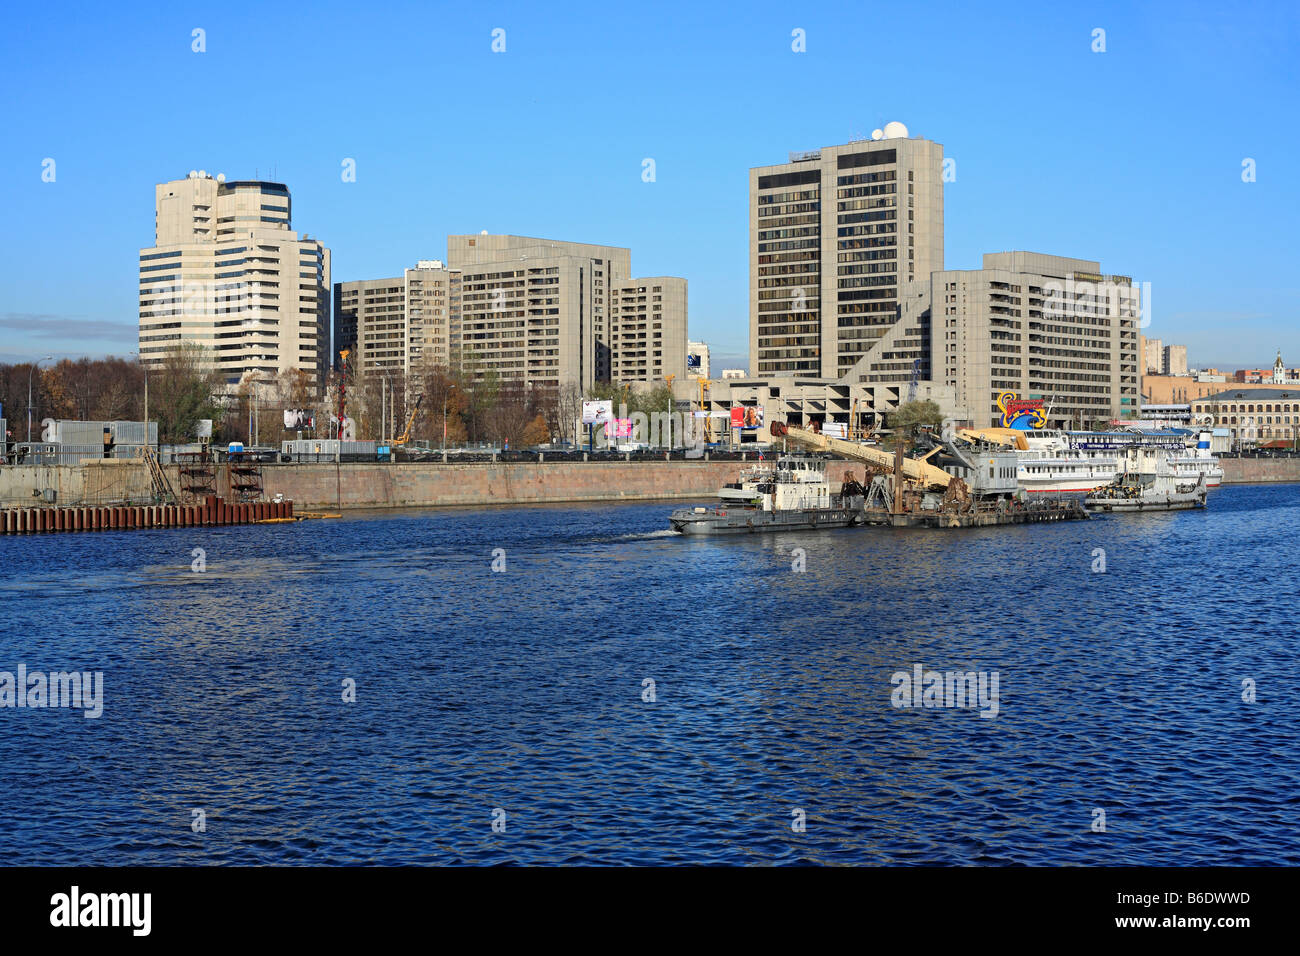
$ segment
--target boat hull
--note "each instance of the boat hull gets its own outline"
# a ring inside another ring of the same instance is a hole
[[[1192,501],[1171,501],[1167,502],[1148,500],[1131,501],[1115,500],[1087,500],[1085,505],[1088,509],[1105,513],[1129,513],[1186,510],[1203,509],[1206,505],[1203,499]]]
[[[678,510],[670,516],[671,529],[685,535],[698,536],[725,534],[742,534],[787,531],[802,531],[850,527],[860,522],[860,512],[845,508],[831,508],[776,512],[762,511],[753,509],[696,511],[692,510]]]

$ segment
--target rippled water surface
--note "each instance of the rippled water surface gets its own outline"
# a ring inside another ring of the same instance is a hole
[[[102,670],[105,713],[95,720],[70,710],[0,709],[0,857],[11,863],[885,863],[1300,864],[1300,727],[1294,590],[1300,486],[1232,486],[1213,493],[1208,511],[967,532],[850,530],[697,540],[667,534],[665,504],[365,513],[286,526],[0,538],[0,671]],[[891,675],[919,663],[929,669],[998,672],[999,715],[987,720],[976,710],[894,708]],[[206,551],[206,572],[191,571],[193,548]],[[1243,679],[1255,681],[1256,702],[1242,702]],[[356,703],[341,700],[346,678],[356,681]],[[191,830],[194,809],[205,811],[206,833]],[[1106,833],[1091,832],[1096,809],[1105,810]],[[492,572],[493,549],[504,549],[505,572]],[[806,833],[791,829],[796,807],[806,815]],[[505,811],[505,832],[492,830],[496,809]],[[801,548],[807,571],[791,571]],[[1092,571],[1103,548],[1106,573]]]

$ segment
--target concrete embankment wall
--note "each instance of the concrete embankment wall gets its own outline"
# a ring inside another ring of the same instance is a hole
[[[150,478],[142,462],[135,460],[91,460],[75,465],[0,466],[0,508],[40,507],[47,504],[43,496],[47,491],[54,491],[54,505],[88,506],[122,502],[148,502],[151,495]],[[173,469],[173,481],[177,478]]]
[[[296,503],[297,509],[485,505],[652,499],[711,499],[720,485],[735,480],[739,470],[751,463],[735,461],[613,462],[537,462],[440,464],[319,463],[266,465],[262,471],[266,496],[280,494]],[[149,474],[140,461],[88,461],[78,466],[0,466],[0,508],[42,506],[41,491],[54,489],[57,505],[74,506],[150,501]],[[1300,482],[1300,459],[1224,458],[1224,483],[1273,482]],[[173,466],[167,470],[174,487],[178,487],[178,474]],[[218,480],[218,493],[226,492],[224,469]]]
[[[485,505],[673,498],[709,500],[722,484],[734,480],[745,463],[734,461],[678,461],[670,462],[556,462],[445,464],[375,464],[363,463],[274,465],[262,471],[267,495],[281,494],[295,502],[297,509]]]
[[[1223,483],[1276,482],[1300,482],[1300,459],[1284,458],[1224,458],[1220,460],[1224,471]]]

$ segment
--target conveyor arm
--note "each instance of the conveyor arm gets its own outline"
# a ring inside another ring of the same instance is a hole
[[[893,471],[895,455],[879,448],[828,436],[820,433],[779,422],[772,422],[769,429],[775,437],[786,437],[811,450],[833,453],[847,459],[862,462]],[[929,487],[942,490],[947,488],[953,481],[953,476],[939,467],[920,460],[904,457],[902,463],[903,474],[908,479],[923,482]]]

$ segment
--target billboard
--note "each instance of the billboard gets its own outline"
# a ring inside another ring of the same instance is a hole
[[[283,421],[285,430],[300,430],[314,427],[314,416],[310,410],[302,409],[286,409],[283,413]]]
[[[749,406],[735,405],[730,408],[730,422],[732,428],[747,430],[754,430],[762,428],[764,423],[764,406]]]
[[[581,420],[582,424],[587,425],[610,421],[613,417],[611,400],[589,401],[582,401],[582,415]]]
[[[604,431],[606,437],[611,438],[628,438],[633,436],[633,425],[631,419],[611,419],[605,422]]]
[[[1007,391],[1000,394],[997,403],[1001,412],[1000,427],[1027,430],[1046,427],[1045,402],[1041,399],[1019,399],[1014,392]]]
[[[701,365],[701,355],[698,353],[687,353],[686,367],[689,369],[699,369]]]

